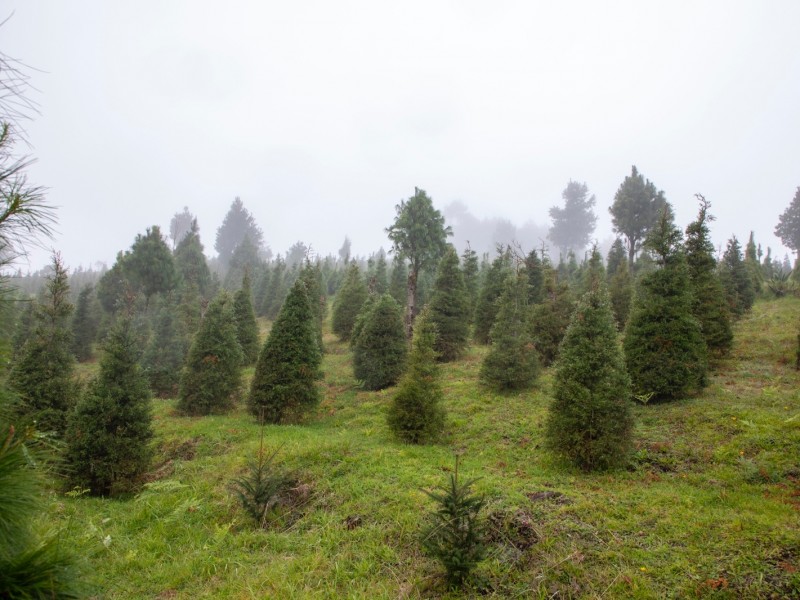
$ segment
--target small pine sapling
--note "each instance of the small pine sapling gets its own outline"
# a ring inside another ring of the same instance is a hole
[[[473,493],[471,487],[475,479],[461,483],[458,478],[459,461],[457,456],[454,470],[450,475],[448,484],[440,487],[433,491],[423,490],[437,505],[436,510],[429,517],[430,522],[423,534],[422,545],[425,551],[440,562],[445,567],[448,584],[452,587],[460,587],[471,572],[486,556],[485,526],[480,517],[480,512],[486,503],[485,498],[481,495]]]

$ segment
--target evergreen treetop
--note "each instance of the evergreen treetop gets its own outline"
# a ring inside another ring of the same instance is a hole
[[[466,289],[462,272],[459,267],[459,258],[454,247],[450,244],[439,264],[431,300],[429,304],[430,318],[437,330],[438,334],[435,347],[442,361],[452,361],[460,356],[467,344],[469,332],[469,308]]]

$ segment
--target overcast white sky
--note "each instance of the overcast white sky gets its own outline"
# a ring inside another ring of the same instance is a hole
[[[42,114],[26,126],[36,161],[29,178],[49,187],[49,201],[59,207],[59,236],[53,243],[70,267],[108,262],[153,223],[167,230],[171,216],[186,205],[198,218],[207,253],[213,254],[214,235],[235,196],[254,214],[272,251],[283,252],[298,239],[324,254],[337,251],[347,233],[357,255],[388,247],[383,229],[393,221],[395,204],[419,186],[427,191],[438,208],[461,199],[477,217],[505,217],[520,225],[529,220],[548,225],[548,207],[561,203],[561,192],[570,179],[584,181],[597,196],[598,240],[611,237],[608,205],[633,164],[667,194],[682,228],[697,214],[694,193],[701,192],[712,202],[714,240],[720,245],[734,232],[744,242],[752,228],[758,241],[784,256],[772,230],[800,184],[800,8],[798,0],[629,2],[437,1],[175,1],[1,0],[0,17],[13,16],[0,31],[0,51],[29,64]],[[46,253],[32,254],[32,269],[47,262]]]

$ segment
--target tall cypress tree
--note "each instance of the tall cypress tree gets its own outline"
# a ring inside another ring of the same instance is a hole
[[[564,338],[555,371],[553,398],[546,423],[546,444],[584,470],[602,469],[623,464],[630,451],[633,422],[630,405],[630,384],[606,289],[599,279],[592,277],[589,284],[590,289],[582,298],[572,318]]]
[[[72,340],[70,321],[73,307],[69,300],[68,274],[59,254],[54,254],[52,261],[52,273],[48,276],[44,296],[35,308],[33,332],[13,361],[8,381],[9,387],[19,395],[21,412],[38,421],[39,430],[54,430],[62,435],[65,430],[67,414],[77,400],[78,388],[74,378],[74,359],[71,348]]]
[[[298,279],[291,289],[260,353],[248,398],[248,406],[250,413],[268,423],[280,423],[297,421],[311,408],[319,402],[319,392],[315,383],[321,361],[312,310],[304,283]]]
[[[534,342],[531,309],[529,302],[529,287],[527,273],[521,272],[513,279],[507,279],[505,289],[499,301],[498,313],[491,331],[491,347],[482,364],[480,372],[481,381],[495,390],[502,391],[521,390],[531,388],[540,371],[538,355]]]
[[[692,313],[699,322],[708,349],[711,353],[719,355],[727,353],[732,346],[733,336],[730,320],[730,314],[724,289],[718,275],[713,243],[711,242],[708,224],[714,218],[708,211],[710,204],[703,196],[698,194],[700,207],[697,219],[687,226],[685,248],[690,281],[693,293]]]
[[[231,408],[242,384],[241,377],[242,354],[237,337],[237,327],[232,305],[233,301],[228,292],[222,291],[210,304],[190,348],[181,378],[177,407],[180,412],[189,415],[204,415],[225,412]]]
[[[685,256],[681,243],[681,233],[673,223],[671,213],[665,209],[645,240],[645,246],[654,256],[657,268],[641,277],[637,296],[626,328],[624,346],[627,366],[634,393],[640,395],[650,395],[657,400],[675,399],[701,388],[706,384],[707,352],[699,323],[692,313],[693,298]]]
[[[352,332],[357,316],[361,310],[368,294],[367,288],[357,264],[352,262],[348,267],[344,282],[338,291],[334,300],[332,316],[332,330],[343,342],[351,339]]]
[[[430,304],[430,318],[437,330],[438,334],[435,347],[441,361],[448,362],[457,359],[462,353],[468,342],[469,326],[468,304],[467,293],[462,272],[459,267],[459,259],[454,247],[450,244],[439,265]]]
[[[242,352],[242,366],[254,365],[257,359],[259,350],[258,326],[253,306],[249,271],[245,270],[242,280],[241,288],[234,294],[233,303],[233,309],[237,331],[237,339]]]
[[[503,292],[506,279],[511,276],[510,261],[510,254],[507,250],[499,252],[493,261],[485,276],[476,308],[474,336],[475,341],[481,344],[488,344],[490,331],[495,320],[498,308],[497,302]]]
[[[371,303],[365,313],[357,334],[353,339],[353,362],[354,374],[366,390],[379,390],[395,384],[404,370],[407,352],[407,341],[405,337],[402,309],[390,295],[384,294]]]
[[[435,442],[440,436],[445,426],[446,413],[443,406],[444,396],[439,379],[439,368],[437,364],[437,355],[434,348],[436,333],[435,328],[428,317],[428,312],[425,308],[417,317],[412,340],[412,349],[409,357],[408,368],[402,377],[389,409],[387,417],[388,424],[397,437],[404,442],[418,444]]]
[[[114,495],[134,490],[149,467],[152,451],[149,444],[153,435],[150,396],[147,382],[137,362],[139,343],[130,318],[122,316],[111,330],[106,339],[98,377],[93,381],[71,415],[66,435],[67,445],[65,459],[72,484],[89,490],[94,495]]]

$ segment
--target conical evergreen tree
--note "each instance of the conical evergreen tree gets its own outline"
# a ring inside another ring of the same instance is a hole
[[[711,242],[708,224],[714,217],[707,212],[711,204],[699,194],[700,208],[697,219],[687,227],[685,249],[690,281],[693,293],[692,313],[699,322],[709,352],[718,355],[727,353],[732,346],[733,336],[729,309],[727,305],[725,292],[718,275],[713,243]]]
[[[610,280],[621,266],[623,263],[627,263],[627,253],[625,249],[623,241],[618,236],[613,243],[608,253],[606,261],[606,270],[607,276]]]
[[[549,264],[545,264],[544,300],[533,308],[533,330],[535,343],[542,365],[547,366],[551,365],[557,358],[559,347],[567,328],[575,305],[570,287],[567,283],[559,281],[558,274]]]
[[[619,262],[613,274],[609,279],[609,293],[611,305],[617,327],[620,331],[624,329],[626,323],[629,315],[633,297],[633,280],[628,265],[627,258],[623,255],[623,260]]]
[[[280,423],[297,421],[307,411],[319,402],[319,392],[315,383],[321,359],[311,307],[304,283],[298,279],[292,287],[260,353],[248,398],[248,408],[252,414],[268,423]]]
[[[237,331],[237,338],[242,354],[242,366],[254,365],[257,361],[259,349],[258,326],[252,302],[252,295],[249,271],[245,270],[242,280],[241,287],[234,295],[233,302],[233,309]]]
[[[425,308],[417,317],[412,338],[412,348],[408,362],[408,368],[400,380],[397,391],[392,400],[387,417],[388,424],[397,437],[404,442],[418,444],[435,442],[444,430],[446,414],[443,405],[444,395],[439,381],[436,351],[434,349],[436,333],[435,328],[428,317],[428,312]]]
[[[755,296],[761,291],[765,280],[758,254],[758,250],[754,238],[754,232],[751,231],[745,250],[744,257],[745,266],[750,276],[752,283]]]
[[[524,265],[526,274],[528,278],[528,289],[529,305],[537,304],[543,301],[545,289],[544,280],[544,266],[535,249],[526,256]]]
[[[334,300],[332,316],[332,330],[343,341],[350,340],[355,321],[367,298],[368,291],[357,264],[352,262],[348,267],[344,282],[338,291]]]
[[[39,430],[54,430],[62,435],[65,430],[67,414],[77,401],[78,387],[74,379],[74,359],[71,348],[72,338],[70,323],[73,307],[69,300],[68,274],[59,254],[55,254],[52,260],[52,272],[48,277],[43,299],[36,304],[33,331],[15,358],[8,379],[9,387],[19,395],[21,413],[37,421]]]
[[[154,328],[142,358],[142,367],[152,391],[159,398],[173,398],[177,396],[182,366],[186,355],[188,345],[185,338],[181,333],[181,327],[178,307],[170,295],[160,299],[157,309]]]
[[[498,254],[492,262],[491,266],[486,274],[476,308],[474,336],[475,341],[481,344],[488,344],[490,331],[496,317],[498,308],[498,301],[505,288],[505,280],[511,276],[510,253],[506,250]]]
[[[98,322],[92,309],[94,297],[94,289],[92,285],[87,285],[81,291],[78,297],[75,313],[72,322],[72,353],[79,362],[83,362],[92,358],[92,345],[95,339],[97,332]]]
[[[353,362],[354,374],[366,390],[379,390],[395,384],[404,370],[407,352],[407,346],[402,309],[389,294],[385,294],[372,303],[365,315],[357,336],[353,338]]]
[[[210,304],[189,350],[185,367],[182,373],[177,408],[181,413],[194,416],[225,412],[231,408],[242,384],[241,377],[242,354],[237,337],[237,327],[233,309],[233,300],[227,292],[222,291]]]
[[[477,302],[479,290],[479,263],[477,254],[468,244],[461,256],[462,267],[462,271],[467,298],[467,309],[469,325],[474,322],[475,309]]]
[[[179,242],[174,252],[173,258],[179,286],[183,287],[187,285],[194,284],[202,297],[209,298],[212,292],[211,273],[204,253],[204,249],[199,236],[199,229],[196,219],[192,221],[190,230]]]
[[[607,291],[598,278],[590,281],[589,290],[580,301],[564,337],[555,371],[553,398],[546,424],[546,443],[555,452],[564,456],[579,467],[586,470],[605,469],[623,464],[630,452],[633,421],[630,403],[630,380],[627,374]]]
[[[527,274],[523,270],[513,279],[506,280],[506,288],[499,300],[499,310],[490,334],[491,346],[481,366],[480,379],[484,384],[500,392],[528,389],[533,385],[540,371],[538,355],[534,342],[531,308],[529,304],[529,282]]]
[[[388,276],[388,270],[385,252],[382,248],[378,254],[375,263],[374,273],[371,275],[374,279],[375,294],[381,295],[387,292],[389,287]]]
[[[274,319],[280,310],[283,300],[283,288],[286,269],[286,265],[282,258],[277,257],[272,267],[270,282],[261,312],[269,319]]]
[[[324,350],[322,333],[323,323],[326,315],[327,307],[327,301],[323,290],[321,269],[319,263],[313,264],[310,261],[306,260],[299,277],[304,283],[311,307],[315,326],[315,333],[319,349],[320,355],[324,354]]]
[[[673,223],[671,213],[665,210],[648,235],[644,245],[654,255],[657,269],[641,277],[637,294],[626,329],[624,345],[627,366],[634,394],[652,397],[657,400],[676,399],[700,388],[706,384],[707,354],[699,323],[692,314],[692,292],[680,232]]]
[[[388,292],[400,306],[405,307],[406,301],[408,273],[408,268],[405,259],[401,258],[396,254],[393,259],[389,283]]]
[[[146,235],[137,235],[129,253],[125,256],[124,267],[125,274],[135,290],[145,295],[145,306],[149,307],[149,302],[154,294],[167,292],[173,289],[177,283],[177,278],[172,253],[160,232],[160,228],[155,225],[146,230]]]
[[[755,292],[750,274],[744,262],[740,245],[735,235],[728,242],[720,267],[720,276],[732,315],[738,318],[751,309],[755,299]]]
[[[65,457],[71,484],[88,489],[95,495],[114,495],[134,490],[149,467],[152,451],[149,444],[153,436],[150,395],[147,382],[137,362],[139,344],[129,317],[121,317],[113,327],[105,341],[99,376],[90,384],[86,393],[70,415],[66,438],[67,445]]]
[[[457,359],[462,353],[468,342],[469,327],[468,304],[467,293],[462,272],[459,268],[459,259],[454,247],[450,244],[439,264],[430,305],[430,318],[437,330],[438,334],[435,347],[441,361],[448,362]]]

